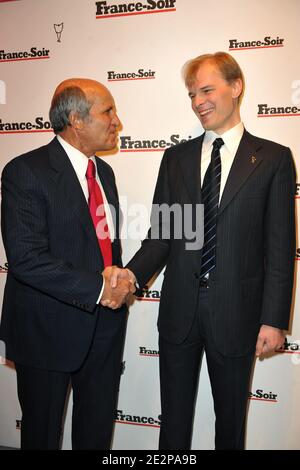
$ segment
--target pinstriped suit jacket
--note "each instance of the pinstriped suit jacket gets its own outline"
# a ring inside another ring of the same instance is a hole
[[[217,234],[216,268],[210,276],[210,320],[215,344],[220,352],[229,356],[239,356],[254,351],[258,333],[261,323],[284,329],[288,329],[293,282],[295,243],[294,195],[295,191],[295,172],[290,150],[276,143],[255,137],[244,131],[243,135],[222,195],[219,208]],[[159,332],[168,342],[179,343],[183,341],[191,328],[197,307],[201,261],[201,250],[187,251],[185,247],[186,239],[163,238],[151,239],[151,228],[148,236],[128,266],[136,275],[142,287],[160,267],[166,265],[162,290],[158,323]],[[157,204],[190,204],[195,205],[201,203],[200,172],[202,136],[169,149],[165,153],[161,164],[153,201]]]
[[[9,266],[4,296],[0,333],[1,338],[6,344],[8,358],[22,364],[53,370],[70,371],[78,369],[86,356],[92,339],[100,307],[96,306],[102,283],[103,262],[88,206],[74,170],[66,153],[55,137],[49,144],[14,159],[5,166],[2,176],[2,233]],[[119,208],[117,191],[112,170],[108,164],[97,158],[97,167],[108,201],[116,210],[116,236],[113,246],[113,264],[121,265],[120,245],[118,235],[118,216]],[[123,308],[116,316],[116,322],[122,317]]]

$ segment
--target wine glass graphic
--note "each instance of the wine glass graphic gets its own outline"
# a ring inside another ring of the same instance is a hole
[[[57,35],[57,42],[61,42],[61,32],[62,34],[64,24],[62,23],[58,24],[54,24],[54,29]]]

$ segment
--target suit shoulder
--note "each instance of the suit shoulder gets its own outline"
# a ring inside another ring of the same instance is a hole
[[[255,146],[263,147],[270,150],[276,151],[281,153],[284,152],[290,152],[290,151],[289,147],[283,145],[277,142],[253,135],[249,133],[247,133],[249,138],[257,145]]]
[[[185,141],[171,147],[165,151],[164,156],[166,158],[172,158],[176,155],[179,159],[181,155],[183,155],[187,154],[193,151],[198,147],[199,147],[203,139],[203,135],[200,136],[186,141]]]
[[[45,157],[48,154],[47,149],[47,145],[45,145],[38,148],[32,150],[20,155],[13,158],[5,165],[3,169],[3,173],[14,171],[23,167],[35,165],[36,162],[41,160],[41,158],[44,153]]]

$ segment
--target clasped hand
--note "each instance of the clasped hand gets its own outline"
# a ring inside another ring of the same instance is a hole
[[[106,267],[102,274],[104,279],[105,285],[103,293],[101,299],[101,305],[112,309],[116,309],[120,307],[124,303],[125,303],[129,295],[135,292],[135,282],[136,280],[134,275],[131,271],[127,269],[123,269],[116,266]]]

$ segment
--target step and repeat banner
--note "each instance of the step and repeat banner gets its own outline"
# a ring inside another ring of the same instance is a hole
[[[202,134],[202,130],[192,110],[181,75],[182,64],[200,54],[223,50],[231,53],[241,66],[246,77],[246,91],[242,105],[242,118],[248,131],[255,135],[276,141],[291,148],[299,170],[300,164],[300,101],[299,30],[300,0],[252,0],[225,0],[209,5],[205,0],[142,0],[138,2],[113,0],[12,0],[0,2],[0,170],[13,157],[49,142],[53,138],[48,113],[51,97],[57,84],[68,77],[85,77],[98,80],[108,87],[115,99],[118,114],[122,122],[118,150],[115,154],[103,157],[112,167],[115,173],[127,226],[123,228],[123,256],[125,264],[139,247],[147,229],[152,197],[160,163],[164,149]],[[161,274],[143,291],[143,296],[131,305],[123,361],[113,449],[157,449],[160,423],[157,320],[162,279]],[[247,449],[300,449],[300,325],[299,314],[300,286],[295,289],[292,327],[288,334],[283,348],[272,357],[256,362],[249,398]],[[16,390],[16,378],[13,365],[2,360],[0,367],[0,445],[19,447],[21,416]],[[214,449],[214,412],[205,360],[200,375],[192,449]],[[63,448],[70,449],[72,393],[66,415]],[[0,246],[0,298],[6,281],[7,263],[5,250]],[[300,197],[300,187],[297,183],[295,190],[296,206]],[[300,252],[300,248],[295,252],[296,278]],[[2,343],[0,356],[6,355]]]

